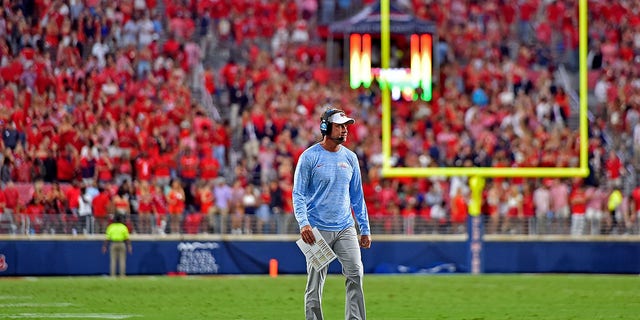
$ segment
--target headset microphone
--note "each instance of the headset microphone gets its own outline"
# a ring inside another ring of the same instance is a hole
[[[330,139],[340,144],[346,142],[346,138],[342,136],[341,136],[337,138],[331,137],[330,138]]]

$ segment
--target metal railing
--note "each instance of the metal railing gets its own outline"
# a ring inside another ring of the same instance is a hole
[[[126,217],[126,222],[132,234],[165,235],[221,234],[246,235],[286,235],[299,233],[299,228],[294,216],[289,213],[261,214],[248,214],[207,215],[198,214],[178,215],[130,215]],[[515,235],[640,235],[640,226],[637,221],[633,221],[620,214],[612,216],[606,214],[600,217],[586,218],[578,224],[569,218],[540,217],[483,216],[485,234],[510,236]],[[99,218],[91,216],[81,217],[70,214],[50,214],[34,215],[5,213],[0,220],[0,234],[33,235],[78,235],[103,234],[111,220],[110,216]],[[454,222],[446,218],[440,219],[418,216],[388,216],[372,215],[370,219],[371,233],[377,235],[463,235],[467,233],[466,222]]]

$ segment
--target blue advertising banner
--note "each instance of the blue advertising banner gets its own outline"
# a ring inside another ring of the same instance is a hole
[[[278,260],[279,274],[306,274],[304,257],[293,241],[232,241],[228,240],[210,241],[199,240],[195,241],[150,240],[146,241],[133,241],[133,253],[127,258],[127,275],[159,275],[172,273],[191,274],[269,274],[269,263],[272,258]],[[635,241],[603,241],[599,242],[573,241],[491,241],[485,240],[482,247],[482,261],[481,270],[486,273],[640,273],[640,243]],[[0,245],[0,276],[102,275],[109,272],[109,256],[101,251],[102,240],[1,240]],[[428,273],[471,272],[473,265],[473,257],[467,241],[376,241],[371,249],[363,250],[363,261],[366,273]],[[334,260],[329,267],[329,273],[341,273],[339,262]]]

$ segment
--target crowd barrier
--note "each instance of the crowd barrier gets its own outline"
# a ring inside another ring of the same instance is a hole
[[[253,235],[226,235],[186,236],[136,236],[133,240],[133,252],[127,259],[127,275],[202,274],[269,274],[270,261],[277,260],[279,274],[302,274],[306,272],[304,258],[295,243],[297,235]],[[640,238],[636,236],[603,237],[599,236],[586,236],[578,239],[567,236],[486,236],[482,252],[484,273],[586,273],[631,274],[640,273]],[[39,235],[35,236],[0,236],[0,277],[11,276],[40,276],[103,275],[108,273],[109,257],[101,252],[102,240],[100,236]],[[376,236],[371,249],[362,251],[365,273],[469,273],[469,247],[465,235],[451,236],[393,236]],[[329,273],[340,273],[340,265],[335,260],[329,267]]]

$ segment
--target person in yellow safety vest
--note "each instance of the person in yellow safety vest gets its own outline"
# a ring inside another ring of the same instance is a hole
[[[124,215],[116,214],[112,223],[107,226],[106,233],[106,237],[102,247],[103,254],[106,253],[108,245],[110,248],[110,276],[115,277],[116,275],[116,267],[119,266],[120,277],[126,276],[126,259],[127,251],[130,255],[132,252],[132,246],[129,237],[129,228],[123,223],[124,219]]]
[[[610,217],[608,225],[608,230],[605,231],[606,234],[610,234],[614,232],[614,228],[616,231],[618,227],[617,215],[623,201],[623,196],[621,191],[616,188],[610,193],[607,204],[607,208],[610,214]]]

